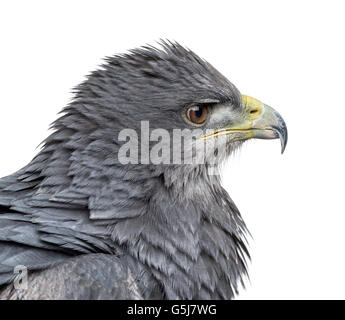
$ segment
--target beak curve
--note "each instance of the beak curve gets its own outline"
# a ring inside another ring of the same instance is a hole
[[[262,109],[261,113],[257,119],[253,120],[250,128],[248,128],[253,134],[252,138],[265,139],[275,139],[279,138],[281,143],[281,153],[283,153],[286,147],[288,138],[288,134],[287,127],[284,120],[278,112],[272,108],[267,105],[262,104]]]
[[[204,135],[202,139],[207,139],[211,137],[215,137],[221,135],[228,135],[232,134],[234,137],[232,141],[245,140],[253,138],[262,139],[275,139],[279,138],[281,142],[281,153],[283,153],[286,147],[288,136],[287,127],[284,120],[278,112],[269,106],[254,98],[242,94],[242,101],[244,109],[244,112],[236,123],[229,125],[217,130],[213,134]]]
[[[276,133],[280,140],[281,144],[281,153],[283,154],[285,150],[287,144],[288,138],[288,134],[286,125],[283,119],[281,117],[282,123],[282,125],[278,127],[274,127],[273,125],[272,130]]]

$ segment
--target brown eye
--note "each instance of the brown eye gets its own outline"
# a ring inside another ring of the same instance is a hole
[[[208,114],[208,110],[206,106],[192,106],[194,107],[190,107],[186,112],[186,116],[189,121],[195,124],[202,124],[206,121]]]

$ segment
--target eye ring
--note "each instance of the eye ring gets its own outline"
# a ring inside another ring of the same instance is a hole
[[[196,125],[201,125],[206,122],[208,115],[208,110],[207,106],[202,106],[196,105],[191,107],[186,110],[186,116],[187,120]]]

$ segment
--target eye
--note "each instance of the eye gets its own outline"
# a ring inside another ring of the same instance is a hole
[[[202,124],[206,121],[208,114],[208,110],[207,106],[194,106],[187,109],[186,114],[186,118],[191,122],[198,125]]]

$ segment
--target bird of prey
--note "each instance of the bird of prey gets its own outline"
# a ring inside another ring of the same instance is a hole
[[[287,128],[281,116],[272,108],[251,97],[240,94],[239,90],[212,66],[193,52],[175,42],[163,41],[159,47],[147,46],[132,50],[127,53],[106,58],[104,63],[76,88],[74,98],[52,125],[53,132],[43,143],[40,151],[28,165],[11,175],[0,179],[0,299],[232,299],[247,275],[246,260],[249,256],[246,246],[247,229],[236,206],[222,186],[218,170],[224,160],[246,140],[253,138],[268,139],[280,138],[283,152],[287,141]],[[193,139],[184,139],[183,150],[193,149],[201,140],[204,144],[217,143],[212,152],[204,152],[203,161],[187,162],[171,160],[175,142],[162,144],[163,137],[146,140],[142,132],[143,124],[147,125],[149,134],[162,130],[172,136],[179,130],[196,130]],[[16,286],[18,265],[28,271],[26,286]],[[125,152],[127,162],[118,155],[123,146],[136,140],[138,147]],[[148,156],[161,143],[158,161],[151,161]],[[126,131],[138,134],[122,137]]]

